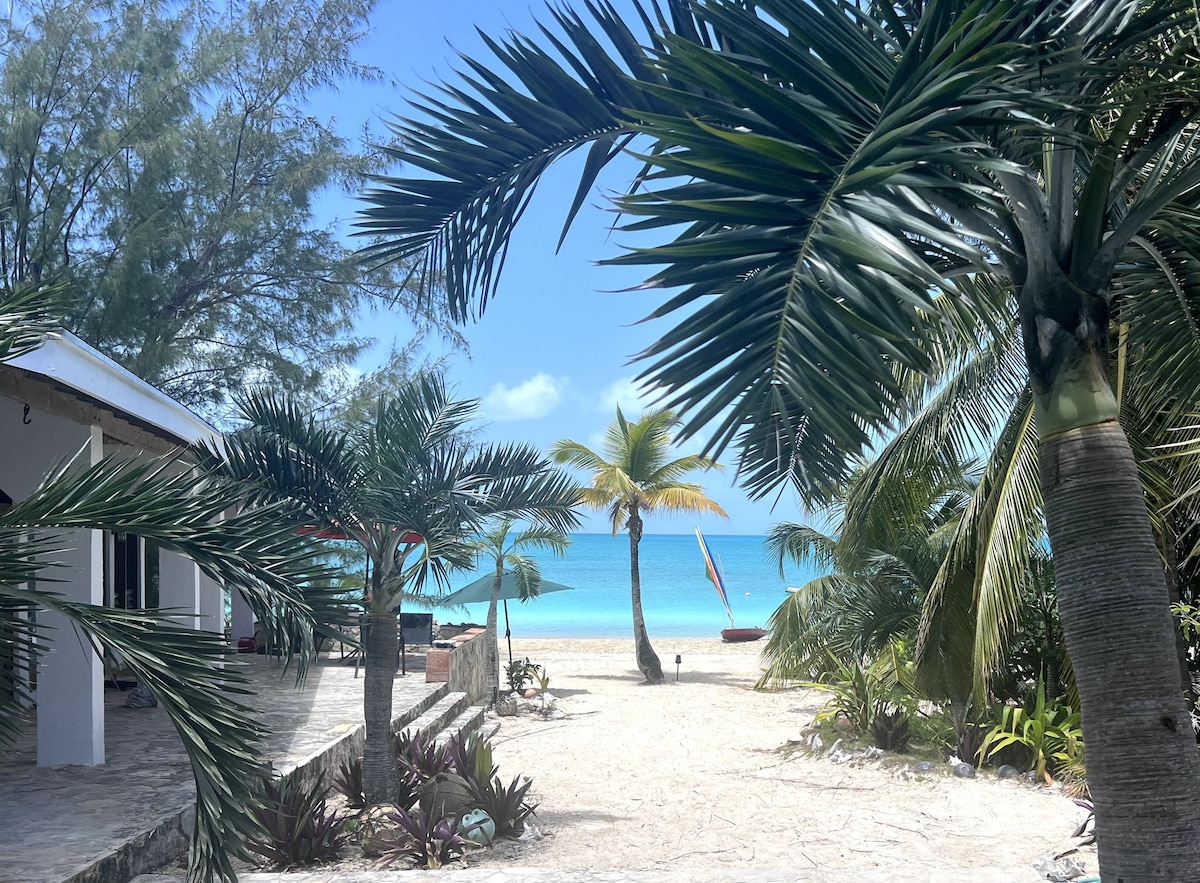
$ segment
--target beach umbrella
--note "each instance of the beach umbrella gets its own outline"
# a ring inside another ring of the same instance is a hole
[[[491,599],[495,576],[494,573],[489,573],[462,587],[441,600],[441,606],[455,606],[473,603],[487,603]],[[509,660],[512,664],[511,634],[507,604],[508,599],[520,599],[520,594],[512,571],[505,571],[502,576],[499,599],[503,601]],[[548,580],[540,580],[539,595],[558,591],[573,590],[573,587]]]

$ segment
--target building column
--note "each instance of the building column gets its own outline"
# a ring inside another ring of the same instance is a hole
[[[174,621],[184,627],[198,630],[205,627],[201,623],[201,589],[199,568],[189,559],[182,555],[166,550],[160,550],[160,567],[159,606]]]
[[[231,610],[231,637],[232,643],[236,648],[238,640],[245,637],[254,637],[254,614],[240,591],[233,588],[230,592]]]
[[[199,629],[223,635],[225,627],[225,600],[226,594],[223,586],[196,567],[197,572],[199,589]]]
[[[37,690],[37,764],[46,766],[71,764],[96,765],[105,762],[104,726],[103,663],[87,639],[62,615],[51,611],[39,613],[39,625],[44,626],[50,643],[39,648],[40,661]],[[63,536],[66,551],[55,557],[65,566],[50,569],[46,576],[59,580],[47,588],[73,601],[96,605],[102,605],[103,579],[102,533],[95,530],[81,530]],[[99,427],[85,427],[89,434],[87,446],[90,463],[98,462],[103,454],[103,436]]]

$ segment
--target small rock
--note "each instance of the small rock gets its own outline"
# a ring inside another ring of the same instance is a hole
[[[1018,777],[1020,774],[1016,768],[1008,764],[1004,764],[998,768],[996,775],[1001,779],[1012,779]]]
[[[952,770],[954,776],[959,778],[972,779],[976,777],[976,769],[971,765],[963,761],[953,765]]]
[[[913,770],[918,773],[926,773],[933,772],[935,767],[933,763],[929,761],[920,761],[914,765]]]
[[[1086,873],[1086,869],[1082,862],[1072,858],[1068,858],[1058,861],[1048,856],[1043,856],[1036,861],[1033,866],[1035,871],[1048,880],[1060,883],[1076,879]]]
[[[541,840],[544,835],[540,828],[526,820],[524,826],[522,833],[519,835],[518,840],[523,841],[532,841]]]
[[[524,693],[524,698],[528,699],[532,699],[538,696],[538,692],[536,688],[527,688]]]
[[[869,760],[876,760],[884,757],[886,753],[883,749],[873,746],[864,749],[862,756],[863,758]]]

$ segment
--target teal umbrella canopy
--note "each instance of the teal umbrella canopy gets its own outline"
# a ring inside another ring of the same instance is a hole
[[[443,606],[454,606],[473,603],[487,603],[491,599],[494,581],[494,573],[489,573],[477,579],[442,599],[440,603]],[[512,571],[505,571],[502,577],[499,600],[519,599],[520,595]],[[541,579],[539,594],[573,589],[573,587],[548,580]]]
[[[473,603],[487,603],[491,600],[495,576],[493,572],[479,578],[447,596],[439,602],[441,606],[455,606]],[[508,599],[519,599],[520,595],[512,571],[505,571],[502,577],[499,598],[504,603],[505,625],[505,634],[508,644],[509,662],[512,663],[511,633],[507,603]],[[539,589],[539,595],[551,592],[573,590],[573,587],[548,580],[541,579]]]

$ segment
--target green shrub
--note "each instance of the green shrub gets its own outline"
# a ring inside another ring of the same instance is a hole
[[[529,658],[511,662],[504,667],[510,692],[517,694],[522,693],[526,685],[532,683],[539,676],[541,667],[531,662]]]
[[[1000,720],[987,735],[978,755],[983,762],[1010,745],[1020,745],[1029,752],[1030,763],[1037,779],[1049,784],[1052,780],[1049,772],[1076,762],[1082,754],[1083,744],[1080,714],[1065,705],[1047,705],[1044,686],[1040,683],[1032,708],[1005,706],[1001,708]]]
[[[868,733],[877,716],[891,707],[901,707],[904,703],[904,692],[895,682],[883,677],[879,664],[865,667],[858,662],[846,663],[831,655],[831,668],[817,681],[804,683],[800,685],[832,694],[830,699],[816,715],[817,722],[844,718],[851,723],[856,733],[863,734]]]

